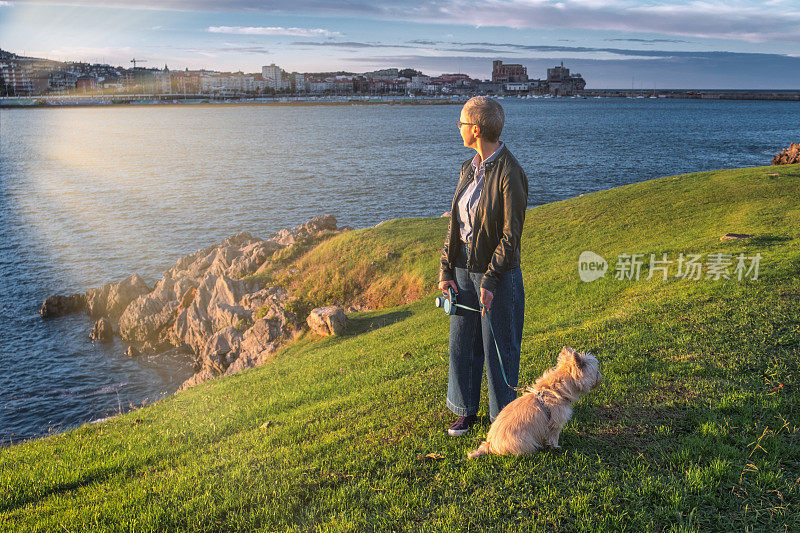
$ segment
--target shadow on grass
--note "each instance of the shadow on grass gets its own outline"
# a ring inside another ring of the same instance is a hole
[[[585,406],[578,409],[570,431],[564,434],[565,440],[578,447],[589,444],[595,451],[602,449],[620,451],[639,451],[653,446],[661,448],[679,445],[682,438],[696,431],[698,426],[706,417],[695,408],[688,405],[681,405],[657,407],[630,405],[626,406],[613,404],[608,406]]]
[[[0,512],[12,511],[30,504],[39,502],[53,495],[58,495],[70,492],[96,483],[100,483],[109,480],[121,472],[124,468],[117,468],[115,469],[99,469],[91,473],[73,481],[57,484],[34,494],[27,494],[16,498],[12,497],[6,502],[0,505]]]
[[[142,476],[142,471],[150,467],[165,465],[187,453],[187,448],[196,446],[198,444],[219,442],[236,433],[243,430],[235,421],[219,427],[219,431],[204,436],[202,440],[187,442],[181,447],[175,446],[164,451],[159,451],[118,466],[98,466],[81,471],[77,479],[66,481],[55,481],[49,486],[42,488],[36,488],[32,491],[26,491],[15,496],[9,496],[0,501],[0,512],[12,511],[30,504],[35,504],[54,496],[64,495],[90,486],[104,484],[115,478],[129,481],[134,477]]]
[[[406,319],[412,315],[411,311],[406,310],[390,312],[386,314],[366,316],[359,316],[350,319],[350,322],[345,333],[342,337],[350,337],[391,325]]]
[[[50,486],[32,493],[28,492],[16,497],[12,496],[0,504],[0,512],[12,511],[30,504],[35,504],[55,495],[61,495],[76,491],[91,485],[101,484],[119,476],[129,478],[135,474],[136,468],[132,466],[120,466],[116,467],[101,467],[89,470],[73,481],[57,482]],[[136,467],[145,467],[159,464],[166,458],[163,456],[154,456],[139,463]],[[175,456],[178,454],[170,454],[169,457]]]
[[[767,246],[780,245],[793,240],[792,238],[784,235],[764,234],[758,235],[744,241],[748,244],[754,244],[763,246]]]

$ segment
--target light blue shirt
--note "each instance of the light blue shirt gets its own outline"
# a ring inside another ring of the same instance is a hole
[[[473,231],[475,213],[483,186],[485,169],[485,164],[495,159],[502,148],[504,144],[501,142],[497,150],[484,160],[479,162],[479,154],[476,154],[472,162],[474,180],[465,188],[457,202],[457,213],[459,224],[460,237],[462,242],[471,243]]]

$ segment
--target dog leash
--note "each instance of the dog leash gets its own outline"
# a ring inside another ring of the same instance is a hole
[[[493,329],[491,318],[489,317],[488,321],[494,344],[495,344],[497,357],[501,368],[501,373],[506,384],[510,389],[515,391],[515,393],[520,393],[518,392],[524,388],[518,387],[512,387],[508,382],[502,359],[500,352]],[[454,307],[460,308],[471,311],[480,313],[481,311],[477,309],[461,304],[456,303]],[[483,304],[481,304],[481,308],[484,308]],[[487,314],[490,313],[487,309]]]

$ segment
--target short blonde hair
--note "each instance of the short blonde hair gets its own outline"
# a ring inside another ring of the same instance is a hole
[[[466,102],[463,108],[465,116],[469,122],[477,124],[480,128],[483,138],[487,141],[492,142],[496,142],[499,138],[503,128],[505,119],[504,111],[501,105],[495,100],[486,96],[475,96]]]

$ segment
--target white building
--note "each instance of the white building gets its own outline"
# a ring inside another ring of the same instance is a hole
[[[388,68],[364,73],[364,77],[369,78],[389,80],[393,80],[399,76],[399,70],[396,68]]]
[[[255,76],[249,76],[241,73],[224,75],[217,73],[209,73],[200,77],[200,89],[202,94],[214,94],[231,96],[241,94],[260,92],[271,85],[265,80],[259,79]]]
[[[305,74],[294,74],[294,80],[295,90],[298,92],[304,92],[307,90],[306,85]]]
[[[408,87],[412,90],[424,90],[426,85],[430,82],[430,76],[414,76],[411,78],[410,87]]]
[[[50,74],[49,79],[49,87],[52,92],[61,93],[69,92],[75,90],[77,82],[78,76],[73,73],[64,71],[55,71]]]
[[[526,82],[512,82],[504,84],[504,89],[508,92],[526,92],[530,90],[530,84]]]
[[[336,82],[331,77],[323,81],[312,81],[308,83],[308,88],[309,92],[318,94],[328,92],[335,92],[336,88]]]
[[[280,67],[279,67],[274,64],[267,66],[262,66],[262,76],[265,81],[270,82],[270,81],[275,82],[281,79],[282,76]]]
[[[267,66],[262,66],[262,77],[268,86],[276,91],[290,88],[290,83],[284,76],[282,69],[274,64]]]
[[[172,92],[171,83],[171,74],[166,64],[163,71],[154,72],[154,92],[157,93],[168,94]]]

